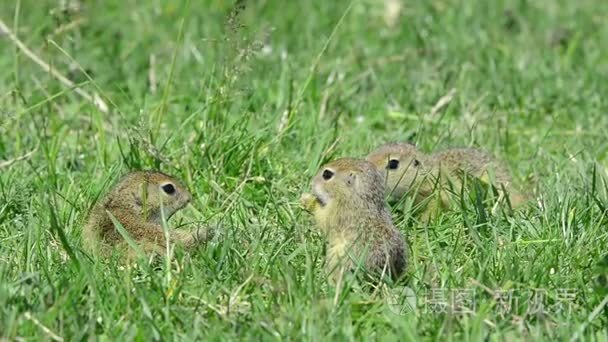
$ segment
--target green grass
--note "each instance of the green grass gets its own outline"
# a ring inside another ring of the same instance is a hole
[[[60,9],[58,1],[2,1],[0,17],[33,52],[91,93],[100,93],[112,111],[106,115],[19,52],[5,35],[0,36],[0,161],[11,160],[34,150],[32,155],[0,169],[0,337],[8,339],[162,339],[227,338],[276,339],[444,339],[569,338],[574,335],[607,339],[608,313],[604,310],[608,264],[600,265],[608,243],[608,25],[608,1],[408,1],[395,28],[384,23],[382,1],[248,1],[243,12],[233,16],[231,1],[85,1],[79,11]],[[384,141],[409,139],[428,151],[454,146],[479,146],[508,161],[518,182],[537,196],[534,205],[512,217],[504,214],[487,215],[470,203],[425,225],[394,209],[394,220],[409,242],[411,261],[406,284],[420,299],[417,310],[397,315],[383,296],[354,288],[335,293],[323,274],[324,242],[296,202],[321,163],[340,156],[362,156]],[[194,195],[192,219],[222,223],[223,229],[216,240],[191,255],[179,252],[173,265],[125,270],[117,262],[99,263],[82,252],[79,237],[88,209],[121,173],[139,168],[156,168],[182,178]],[[438,301],[458,289],[471,289],[475,305],[467,312],[435,312],[422,300]],[[547,290],[541,301],[548,306],[558,302],[560,288],[575,295],[569,311],[545,308],[545,314],[534,313],[534,289]],[[505,314],[493,297],[514,289],[519,300]],[[435,114],[430,109],[454,87],[454,100]],[[148,77],[152,68],[157,82],[155,93]]]

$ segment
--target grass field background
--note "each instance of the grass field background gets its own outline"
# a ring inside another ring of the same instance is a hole
[[[567,338],[583,336],[607,339],[606,289],[608,228],[608,33],[606,1],[406,1],[394,26],[386,24],[384,1],[245,1],[240,11],[231,1],[15,1],[0,3],[0,18],[32,52],[91,94],[99,94],[110,110],[106,113],[52,77],[15,46],[7,33],[0,33],[0,337],[7,339],[80,340],[96,336],[107,339],[279,338],[402,339],[503,339],[532,337]],[[419,299],[415,311],[403,312],[388,303],[385,295],[351,288],[335,293],[323,274],[324,241],[296,203],[321,163],[340,156],[363,156],[379,144],[395,140],[413,140],[425,151],[460,146],[479,146],[506,160],[521,187],[533,194],[533,204],[512,216],[499,213],[485,217],[470,203],[425,225],[394,207],[394,220],[409,242],[411,260],[406,284]],[[100,262],[81,251],[80,232],[90,206],[122,173],[141,168],[162,170],[183,179],[194,195],[193,208],[172,220],[172,225],[194,221],[221,223],[222,229],[211,243],[189,255],[178,250],[173,264],[125,270],[118,262]],[[514,290],[508,311],[500,299]],[[453,94],[444,107],[432,110],[441,98]],[[463,293],[473,293],[466,304],[457,298]]]

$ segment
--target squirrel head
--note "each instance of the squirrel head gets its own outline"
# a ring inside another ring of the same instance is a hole
[[[414,144],[406,143],[389,143],[381,146],[368,155],[366,159],[375,165],[378,171],[382,173],[386,179],[386,188],[390,195],[390,199],[395,201],[401,199],[410,189],[414,185],[423,178],[425,158],[423,153],[419,152]]]
[[[156,171],[134,171],[123,176],[115,188],[110,200],[109,205],[121,207],[132,210],[143,217],[145,221],[161,223],[162,218],[161,209],[162,207],[165,219],[169,219],[175,212],[183,208],[192,200],[192,196],[185,186],[172,176]]]
[[[363,160],[348,158],[341,158],[328,163],[324,165],[313,179],[312,184],[313,193],[322,207],[334,203],[339,203],[340,206],[346,206],[353,209],[370,207],[377,208],[384,208],[385,204],[384,197],[384,183],[382,175],[378,172],[373,164],[367,161]]]

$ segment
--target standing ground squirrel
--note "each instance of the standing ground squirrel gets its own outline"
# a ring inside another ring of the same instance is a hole
[[[449,149],[428,155],[418,150],[413,144],[405,143],[392,143],[381,146],[367,156],[367,160],[376,165],[377,169],[386,175],[386,188],[390,195],[390,201],[398,201],[407,193],[412,192],[415,203],[420,203],[426,200],[438,190],[438,200],[429,206],[424,213],[427,218],[430,211],[443,207],[449,207],[450,202],[444,190],[450,186],[458,194],[461,189],[463,176],[468,175],[476,178],[486,183],[495,185],[502,194],[502,186],[509,191],[509,199],[512,207],[516,207],[524,202],[525,198],[512,187],[512,178],[507,167],[500,161],[483,150],[472,148],[457,148]]]
[[[383,177],[372,164],[364,160],[342,158],[324,165],[312,180],[312,194],[304,193],[300,200],[302,208],[313,214],[318,228],[327,236],[328,246],[326,258],[326,266],[333,282],[337,283],[343,272],[347,272],[357,265],[363,265],[366,270],[373,274],[389,274],[394,280],[404,273],[407,263],[407,254],[405,242],[400,232],[395,228],[385,202]]]
[[[161,201],[165,219],[168,220],[174,213],[183,208],[191,201],[192,197],[189,191],[173,177],[156,171],[135,171],[125,175],[118,182],[93,208],[84,229],[82,238],[84,246],[90,251],[97,252],[107,256],[115,248],[126,248],[126,242],[115,226],[108,212],[110,212],[146,253],[153,252],[164,253],[166,248],[166,242],[162,224]],[[204,238],[198,231],[194,236],[192,232],[172,230],[169,234],[170,241],[181,244],[187,248],[195,246],[199,240]]]

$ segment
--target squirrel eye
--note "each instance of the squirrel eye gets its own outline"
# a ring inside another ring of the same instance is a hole
[[[334,174],[335,173],[328,169],[325,169],[323,172],[322,176],[324,180],[328,180],[332,178]]]
[[[165,193],[169,194],[170,195],[174,194],[176,191],[176,190],[173,184],[169,183],[167,184],[161,186],[161,187]]]
[[[391,159],[388,164],[387,167],[388,169],[392,169],[393,170],[398,168],[399,166],[399,160],[395,159]]]
[[[416,159],[413,160],[413,164],[416,168],[417,167],[420,165],[420,162]]]

